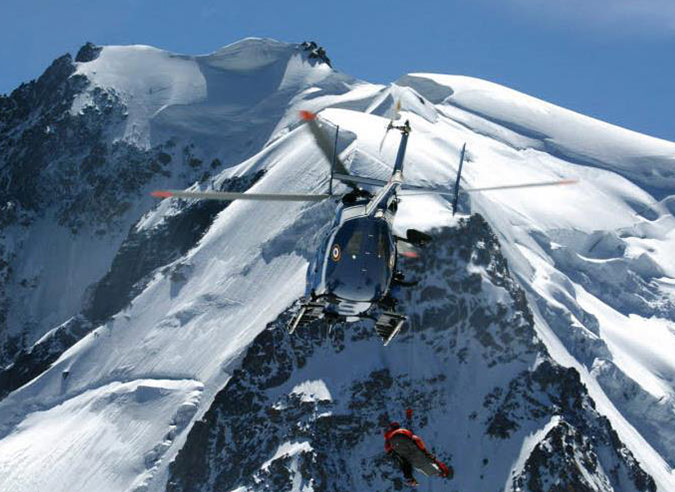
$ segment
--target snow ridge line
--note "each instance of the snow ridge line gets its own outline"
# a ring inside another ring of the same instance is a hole
[[[12,394],[0,403],[0,415],[4,413],[8,413],[13,410],[12,414],[14,418],[10,417],[0,429],[0,440],[11,434],[15,427],[31,413],[44,412],[54,408],[66,402],[83,395],[88,392],[95,391],[107,386],[117,383],[124,385],[138,381],[169,382],[193,382],[199,384],[201,392],[203,389],[203,382],[197,379],[191,377],[187,377],[168,375],[155,375],[149,374],[131,378],[117,378],[113,377],[97,380],[95,384],[89,385],[72,392],[53,399],[45,403],[36,403],[29,398],[24,400],[14,408],[10,407]],[[29,383],[30,385],[41,378],[37,378]],[[63,381],[67,381],[67,376]]]

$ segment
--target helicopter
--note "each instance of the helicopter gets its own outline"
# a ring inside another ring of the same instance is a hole
[[[400,141],[391,176],[385,180],[351,174],[337,154],[338,126],[335,135],[335,144],[324,131],[317,114],[307,111],[300,111],[300,118],[306,122],[317,145],[331,166],[328,194],[295,194],[219,192],[197,192],[174,190],[154,191],[152,195],[159,198],[208,199],[216,200],[319,201],[339,197],[334,219],[329,229],[308,268],[305,294],[287,326],[289,333],[313,321],[324,318],[334,321],[368,319],[375,320],[375,329],[386,347],[398,333],[408,318],[396,310],[397,302],[391,289],[396,286],[409,287],[417,283],[406,281],[404,273],[397,269],[398,256],[418,257],[421,249],[433,239],[428,234],[414,229],[407,229],[405,237],[396,236],[393,231],[393,224],[401,194],[435,194],[452,197],[452,212],[456,212],[460,191],[459,186],[466,153],[466,144],[462,147],[457,175],[453,189],[419,186],[404,182],[403,174],[406,148],[412,130],[409,120],[397,125],[399,104],[387,126],[382,143],[391,129],[400,133]],[[466,189],[461,192],[470,192],[569,184],[577,181],[568,179],[555,181]],[[351,191],[340,196],[333,193],[334,180],[347,184]],[[378,190],[373,192],[364,187]]]

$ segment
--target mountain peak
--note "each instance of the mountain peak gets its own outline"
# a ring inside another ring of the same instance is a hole
[[[203,56],[212,63],[223,69],[238,71],[245,71],[256,70],[280,61],[287,62],[291,57],[300,53],[304,55],[308,60],[326,64],[331,67],[330,61],[325,54],[325,50],[312,41],[300,44],[294,43],[285,43],[269,38],[248,37],[223,47],[210,54]]]
[[[332,69],[325,51],[316,43],[291,44],[263,38],[247,38],[202,56],[179,55],[148,46],[83,46],[76,59],[61,57],[37,80],[0,99],[0,399],[0,465],[6,490],[132,490],[191,490],[219,484],[222,490],[373,490],[404,486],[383,452],[380,422],[397,417],[413,402],[418,431],[458,473],[449,488],[461,490],[654,490],[673,491],[675,382],[675,256],[673,217],[675,144],[629,132],[490,83],[462,76],[412,73],[387,86],[360,81]],[[410,323],[390,345],[382,347],[370,320],[335,325],[319,322],[288,335],[285,326],[304,290],[308,263],[321,249],[336,213],[334,200],[312,203],[153,201],[151,190],[182,189],[266,193],[321,193],[328,188],[331,168],[297,111],[312,111],[350,173],[388,180],[400,141],[387,127],[395,113],[412,126],[405,157],[407,183],[441,188],[455,183],[460,153],[467,144],[461,189],[578,179],[573,186],[465,193],[456,210],[439,195],[400,195],[392,233],[403,238],[411,228],[434,236],[418,260],[398,258],[396,265],[415,285],[394,293]],[[297,388],[323,388],[308,399]]]

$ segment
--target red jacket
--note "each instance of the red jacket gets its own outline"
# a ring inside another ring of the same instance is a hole
[[[384,437],[385,439],[385,450],[388,454],[392,451],[392,447],[390,441],[391,438],[396,435],[403,435],[411,439],[417,445],[419,449],[428,454],[424,443],[419,437],[415,435],[409,430],[402,428],[397,428],[399,429],[385,431]]]
[[[411,439],[417,446],[423,452],[438,465],[441,471],[441,476],[445,477],[452,476],[453,474],[447,465],[440,461],[427,450],[422,439],[415,435],[409,430],[402,428],[398,428],[394,430],[388,430],[384,432],[385,444],[385,450],[388,454],[392,452],[392,446],[390,440],[394,435],[402,435]]]

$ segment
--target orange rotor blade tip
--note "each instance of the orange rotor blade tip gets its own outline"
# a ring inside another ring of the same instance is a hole
[[[560,184],[575,184],[579,182],[579,180],[577,179],[566,179],[568,180],[563,180],[558,183]]]
[[[299,113],[301,118],[304,120],[308,121],[316,119],[316,114],[306,110],[301,110]]]
[[[167,191],[153,191],[152,193],[151,191],[151,196],[158,198],[165,198],[172,197],[173,195],[171,192]]]
[[[410,251],[400,253],[405,257],[410,258],[419,258],[420,256],[418,253]]]

